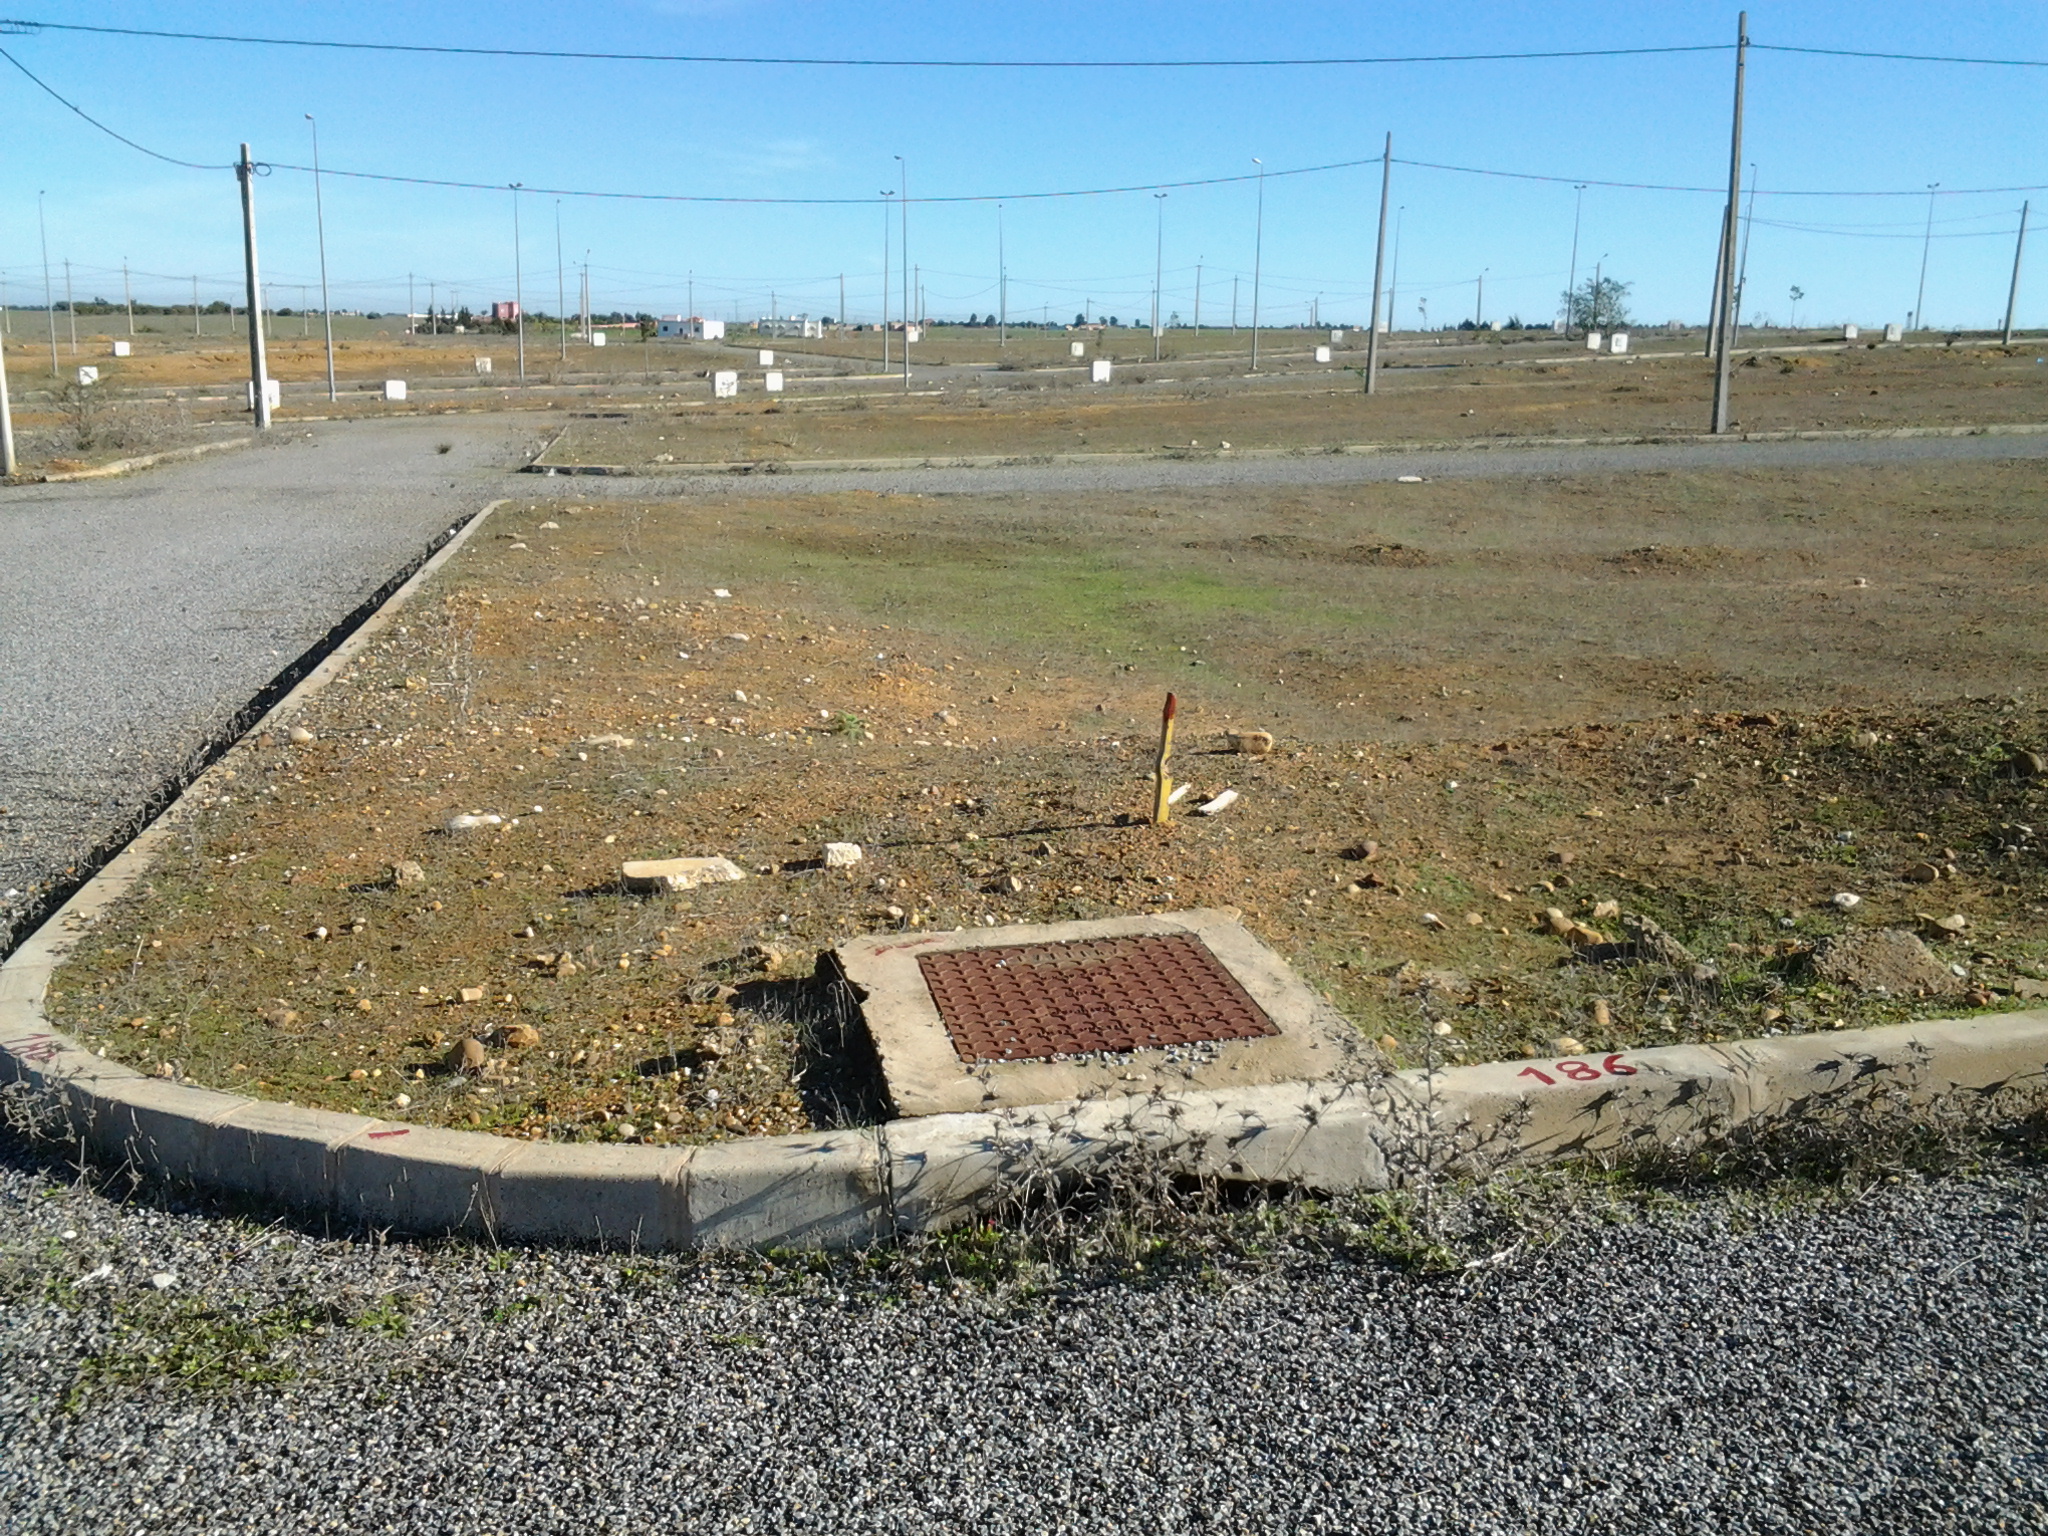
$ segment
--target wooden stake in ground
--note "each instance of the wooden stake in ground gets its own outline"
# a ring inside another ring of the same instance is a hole
[[[1173,727],[1177,710],[1176,695],[1168,693],[1163,710],[1160,745],[1155,768],[1155,796],[1153,819],[1154,825],[1166,825],[1170,818],[1170,803],[1173,786],[1168,772],[1172,746]]]

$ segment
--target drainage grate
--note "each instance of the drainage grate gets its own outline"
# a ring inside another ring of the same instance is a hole
[[[1272,1036],[1280,1032],[1268,1016],[1198,937],[1176,934],[1070,941],[943,951],[919,956],[921,972],[959,1057],[965,1062],[1010,1061]]]

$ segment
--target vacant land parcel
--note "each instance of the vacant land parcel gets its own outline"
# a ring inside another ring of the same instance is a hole
[[[143,1069],[324,1105],[526,1136],[696,1140],[882,1114],[830,1003],[803,982],[813,953],[852,933],[1234,906],[1378,1047],[1404,1062],[1644,1045],[2000,1006],[2038,995],[2048,951],[2041,658],[2037,469],[2021,463],[1919,470],[1689,474],[1051,498],[831,496],[604,504],[531,501],[505,507],[285,737],[238,748],[146,885],[56,979],[57,1021]],[[1241,798],[1221,817],[1143,824],[1152,730],[1168,689],[1182,698],[1181,779]],[[1882,929],[1925,944],[1906,983],[1858,984],[1817,963],[1840,934]],[[745,879],[652,898],[621,889],[625,859],[723,854]],[[1645,917],[1680,946],[1664,967],[1603,964],[1599,945]],[[1270,757],[1223,751],[1226,731],[1274,731]],[[863,844],[859,865],[821,868],[826,841]]]

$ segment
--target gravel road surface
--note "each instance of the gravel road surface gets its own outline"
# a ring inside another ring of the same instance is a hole
[[[850,1269],[790,1284],[747,1264],[342,1241],[181,1208],[117,1203],[70,1185],[66,1170],[0,1146],[0,1480],[12,1532],[504,1532],[1475,1533],[1968,1533],[2048,1530],[2048,1235],[2037,1224],[2039,1173],[1895,1186],[1848,1207],[1757,1214],[1724,1197],[1628,1226],[1586,1222],[1558,1245],[1448,1279],[1417,1279],[1366,1260],[1298,1258],[1219,1278],[1088,1288],[1014,1311],[931,1291],[873,1289]]]
[[[1846,1208],[1757,1213],[1730,1197],[1636,1225],[1586,1225],[1558,1245],[1448,1280],[1415,1280],[1368,1262],[1298,1256],[1240,1276],[1081,1289],[1023,1313],[902,1286],[878,1294],[849,1269],[796,1285],[751,1264],[480,1250],[317,1235],[199,1205],[110,1198],[0,1133],[0,1527],[27,1532],[429,1531],[1176,1532],[2015,1532],[2048,1529],[2048,1245],[2035,1221],[2048,1197],[2038,1170],[1898,1186]],[[0,889],[48,886],[138,812],[176,766],[258,689],[452,522],[498,495],[825,490],[836,477],[543,482],[504,473],[537,436],[530,418],[357,424],[124,481],[0,491]],[[2048,454],[2047,438],[1527,451],[836,476],[863,489],[1058,491],[1428,474],[1552,474],[1680,466],[1918,463]]]
[[[163,786],[260,689],[425,548],[430,539],[504,491],[506,473],[538,439],[531,418],[458,417],[318,426],[247,449],[118,479],[0,489],[0,808],[0,955],[10,947],[13,928],[69,882],[69,871],[135,822]]]

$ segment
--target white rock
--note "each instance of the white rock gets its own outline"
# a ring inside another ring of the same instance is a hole
[[[826,868],[844,868],[859,864],[864,856],[862,846],[856,843],[844,842],[825,843],[823,850],[823,861]]]
[[[496,814],[459,814],[450,818],[445,824],[445,829],[450,833],[458,833],[503,824],[503,818]]]
[[[1410,474],[1408,475],[1401,475],[1397,477],[1397,483],[1408,484],[1424,483],[1424,476]]]
[[[316,738],[313,732],[302,726],[294,725],[288,732],[289,739],[292,743],[302,745],[312,743]]]
[[[1862,903],[1862,898],[1857,894],[1847,891],[1838,893],[1832,897],[1832,903],[1839,909],[1845,912],[1851,911]]]
[[[730,598],[733,594],[728,590],[723,588],[713,589],[713,598]]]
[[[179,1278],[175,1272],[165,1271],[154,1272],[150,1277],[152,1286],[159,1291],[166,1290],[176,1285]]]
[[[1192,788],[1191,784],[1183,782],[1170,793],[1168,799],[1168,804],[1177,804],[1191,792]]]
[[[1226,810],[1239,800],[1239,793],[1233,789],[1228,789],[1195,809],[1197,814],[1204,816],[1213,816]]]
[[[635,739],[617,734],[606,734],[585,739],[584,745],[625,749],[633,747],[636,743]]]

